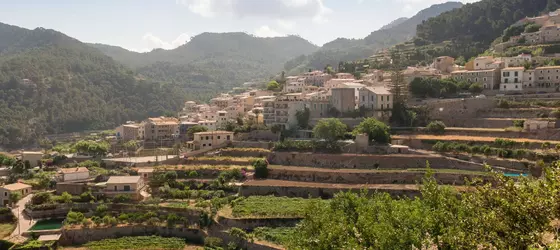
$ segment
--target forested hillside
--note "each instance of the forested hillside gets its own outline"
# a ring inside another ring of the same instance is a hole
[[[401,43],[411,38],[415,35],[417,25],[423,21],[431,17],[437,16],[442,13],[462,6],[463,4],[459,2],[448,2],[441,4],[437,4],[430,7],[419,12],[414,16],[408,19],[400,18],[372,33],[363,39],[351,39],[339,38],[324,45],[316,52],[309,55],[298,56],[287,62],[284,66],[285,70],[291,73],[298,73],[312,68],[317,69],[321,69],[327,65],[337,65],[341,61],[351,61],[365,58],[373,54],[380,49],[389,47],[396,44]]]
[[[1,40],[0,55],[0,146],[13,148],[36,142],[43,135],[49,133],[79,131],[91,129],[107,129],[127,120],[141,119],[151,115],[160,115],[166,111],[177,109],[185,100],[188,93],[178,84],[161,84],[150,81],[138,80],[132,71],[122,66],[93,48],[54,30],[42,29],[28,30],[0,23],[0,34]]]
[[[203,33],[192,38],[188,43],[172,50],[165,50],[159,49],[146,53],[139,53],[128,51],[119,47],[97,44],[91,45],[116,60],[134,69],[138,74],[158,80],[182,84],[188,88],[197,88],[201,86],[209,86],[208,83],[212,83],[210,88],[229,88],[238,86],[244,82],[254,80],[260,80],[273,76],[282,70],[284,63],[296,56],[314,52],[318,47],[297,36],[262,38],[238,32],[232,33]]]
[[[479,52],[486,50],[495,39],[501,36],[502,32],[511,25],[526,17],[537,16],[545,12],[555,10],[559,7],[560,0],[482,0],[482,1],[470,4],[427,20],[417,27],[417,37],[429,43],[439,43],[445,41],[451,41],[461,47],[473,51],[467,47],[475,48]]]

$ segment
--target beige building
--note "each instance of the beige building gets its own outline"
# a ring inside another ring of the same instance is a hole
[[[155,140],[170,139],[174,138],[174,135],[179,135],[179,121],[177,118],[169,117],[159,117],[157,118],[150,118],[145,121],[141,123],[139,130],[140,138],[146,140]]]
[[[432,65],[433,68],[441,72],[441,73],[445,73],[448,74],[452,72],[454,68],[455,64],[455,60],[453,57],[445,56],[440,56],[442,57],[437,57],[434,61]]]
[[[191,150],[197,150],[215,147],[224,144],[233,140],[233,132],[227,131],[212,131],[210,132],[201,132],[195,133],[193,141],[187,142],[187,148]]]
[[[414,79],[419,78],[426,79],[430,78],[437,79],[441,79],[442,75],[436,69],[426,68],[408,67],[407,69],[403,71],[403,75],[405,80],[407,84],[410,84]]]
[[[29,185],[21,183],[15,183],[6,185],[0,187],[1,203],[4,207],[10,205],[10,195],[13,193],[20,193],[22,198],[23,197],[24,197],[31,193],[32,189],[33,188]],[[20,208],[23,209],[25,208]]]
[[[451,73],[451,76],[457,80],[462,81],[466,81],[472,83],[480,83],[484,89],[498,89],[501,81],[500,76],[500,69],[490,69],[488,70],[480,70],[466,71],[468,70],[455,71]]]
[[[140,176],[111,176],[106,183],[106,187],[104,191],[104,194],[109,197],[114,197],[118,195],[125,195],[130,197],[135,200],[139,200],[142,199],[141,191],[145,185],[144,179]]]
[[[525,64],[534,62],[531,54],[520,54],[520,55],[513,57],[505,57],[501,59],[505,62],[505,67],[523,67]]]
[[[215,131],[217,128],[217,121],[215,120],[200,120],[202,121],[198,121],[198,125],[205,127],[210,131]]]
[[[146,182],[153,177],[154,173],[154,169],[152,168],[142,168],[138,169],[138,175],[140,175],[144,180]]]
[[[535,68],[534,73],[535,71],[535,87],[545,88],[558,87],[560,86],[560,66],[549,66],[545,67],[539,67]]]
[[[41,165],[41,160],[44,154],[42,152],[24,151],[21,155],[21,159],[23,162],[28,161],[29,161],[31,167],[35,167]]]
[[[390,111],[393,107],[393,94],[389,92],[388,88],[382,87],[365,87],[360,89],[359,93],[360,97],[359,102],[359,106],[364,107],[370,109],[374,111],[374,115],[379,118],[389,115],[390,117]]]
[[[310,99],[305,102],[305,107],[309,108],[310,114],[310,118],[319,118],[326,117],[328,116],[328,112],[331,106],[330,105],[330,101],[327,99]]]
[[[73,167],[71,168],[61,168],[59,174],[60,172],[60,178],[62,182],[75,181],[83,181],[89,179],[89,170],[85,167]]]
[[[127,141],[134,140],[138,139],[140,130],[139,129],[140,126],[136,124],[124,124],[116,128],[116,138],[126,142]]]
[[[298,93],[293,93],[280,96],[273,99],[269,99],[263,102],[263,119],[264,123],[268,126],[279,125],[287,129],[292,127],[297,126],[297,122],[296,115],[297,111],[304,109],[306,100],[303,99],[305,95]]]
[[[335,78],[338,79],[349,79],[353,80],[355,79],[353,74],[349,73],[337,73],[336,75],[335,73]]]
[[[352,88],[334,88],[330,91],[332,92],[331,97],[331,106],[337,109],[338,111],[343,113],[346,112],[354,111],[356,107],[356,97],[355,90]]]
[[[275,107],[274,109],[276,98],[267,98],[269,99],[264,99],[262,100],[263,112],[263,119],[264,123],[268,126],[272,126],[274,124],[275,120]]]

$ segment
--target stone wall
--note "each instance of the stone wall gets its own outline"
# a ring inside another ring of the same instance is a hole
[[[491,109],[479,112],[479,116],[483,118],[509,118],[518,119],[533,118],[537,118],[537,114],[543,112],[547,114],[555,110],[554,109],[544,108],[512,108],[508,109],[500,108]]]
[[[479,128],[505,128],[513,126],[513,120],[507,119],[503,119],[481,118],[469,118],[455,117],[452,119],[448,119],[444,121],[447,127],[456,127]]]
[[[246,133],[238,133],[234,135],[234,140],[237,141],[277,141],[279,137],[279,135],[271,132],[270,130],[256,130]]]
[[[441,120],[446,124],[450,124],[454,123],[454,119],[457,118],[463,119],[466,118],[475,118],[481,110],[485,110],[493,108],[496,106],[496,102],[494,99],[486,98],[481,99],[469,98],[465,99],[460,98],[456,99],[446,99],[433,101],[426,104],[426,105],[429,110],[430,114],[430,118],[433,120]]]
[[[267,157],[270,152],[269,150],[248,150],[231,148],[227,148],[220,151],[221,156],[241,157]]]
[[[117,238],[125,236],[144,236],[157,235],[165,237],[174,237],[185,238],[189,242],[200,244],[204,242],[204,237],[206,237],[206,233],[198,229],[180,228],[172,228],[152,226],[141,226],[143,225],[128,226],[124,226],[111,227],[89,228],[64,228],[62,231],[62,235],[59,244],[64,246],[85,244],[87,242],[113,238]]]
[[[251,141],[233,141],[232,144],[233,147],[238,148],[256,148],[271,149],[274,145],[274,143],[272,142]]]
[[[362,122],[364,118],[339,118],[340,121],[345,124],[350,128],[353,128],[358,125]],[[309,120],[309,125],[313,127],[314,126],[318,123],[319,119],[320,120],[325,118],[313,118]]]
[[[464,161],[431,155],[396,154],[388,155],[373,155],[351,154],[326,154],[310,153],[288,152],[272,152],[267,160],[272,164],[290,166],[305,166],[323,168],[337,168],[341,169],[345,168],[354,169],[398,169],[421,168],[425,168],[428,160],[430,163],[430,167],[436,169],[458,169],[479,171],[484,169],[482,165]]]
[[[233,227],[240,228],[244,230],[252,230],[258,227],[292,227],[296,226],[296,224],[300,222],[302,218],[252,218],[248,219],[242,218],[229,218],[222,216],[217,216],[217,222],[221,225],[225,227],[231,228]]]
[[[360,192],[365,189],[358,187],[354,188],[336,187],[337,186],[329,187],[319,187],[307,186],[303,187],[295,186],[271,186],[261,185],[263,186],[255,185],[242,185],[240,189],[240,195],[247,197],[256,195],[263,196],[270,195],[279,196],[309,198],[309,197],[318,198],[323,198],[325,199],[334,197],[335,194],[341,192]],[[417,189],[384,189],[366,188],[369,194],[376,192],[385,192],[394,197],[408,197],[412,198],[421,195],[420,191]]]
[[[125,204],[103,203],[108,206],[108,211],[116,211],[125,213],[136,212],[140,212],[157,211],[158,214],[166,215],[170,213],[174,213],[180,216],[188,218],[189,221],[198,221],[203,211],[180,208],[164,207],[158,207],[142,205],[129,204]],[[59,204],[52,209],[44,210],[31,210],[26,208],[24,211],[34,219],[41,218],[48,218],[65,217],[70,210],[79,211],[93,211],[102,203],[75,203],[71,204]]]
[[[291,181],[330,183],[361,184],[414,184],[421,183],[425,175],[425,171],[398,171],[394,172],[382,171],[324,171],[302,170],[269,168],[268,179],[275,179]],[[474,175],[459,173],[434,173],[434,177],[440,184],[457,185],[465,185],[465,179],[471,179],[474,177],[490,180],[487,176],[481,175]]]

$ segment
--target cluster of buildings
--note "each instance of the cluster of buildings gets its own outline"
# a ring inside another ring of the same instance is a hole
[[[517,36],[510,37],[508,41],[499,44],[495,46],[495,49],[500,52],[501,52],[510,47],[518,45],[530,45],[550,43],[560,42],[560,10],[558,10],[541,16],[533,17],[529,18],[529,17],[523,19],[514,25],[523,26],[533,24],[540,26],[539,30],[532,32],[524,32]]]

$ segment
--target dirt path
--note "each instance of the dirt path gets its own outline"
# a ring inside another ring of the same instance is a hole
[[[16,207],[12,209],[12,211],[15,216],[18,220],[18,223],[16,229],[12,232],[11,237],[19,235],[25,232],[31,228],[35,222],[28,215],[23,212],[25,208],[25,204],[29,201],[30,201],[33,195],[34,194],[30,194],[19,201],[17,202]]]

